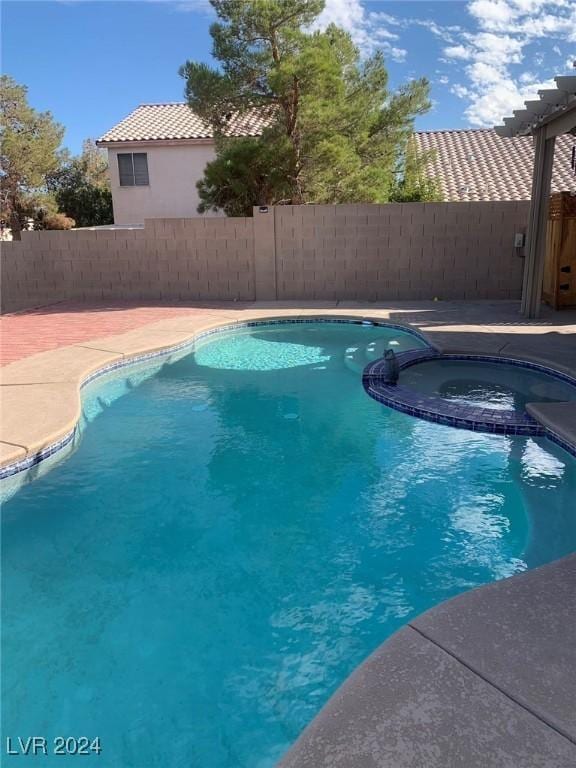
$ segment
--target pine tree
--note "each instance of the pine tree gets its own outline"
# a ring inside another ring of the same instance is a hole
[[[48,188],[53,194],[60,212],[73,219],[78,227],[113,224],[112,199],[108,174],[108,164],[104,150],[99,149],[92,140],[88,139],[83,142],[82,154],[68,160],[53,174],[48,177]]]
[[[34,214],[40,202],[44,197],[47,176],[59,167],[62,157],[59,148],[65,129],[54,121],[50,112],[38,112],[27,104],[27,88],[16,83],[11,77],[4,75],[0,79],[0,118],[1,140],[0,160],[2,171],[0,182],[2,198],[2,215],[8,219],[14,239],[20,239],[20,234],[25,218]]]
[[[323,0],[211,0],[219,21],[212,25],[213,53],[220,66],[216,69],[189,61],[180,70],[186,81],[186,95],[191,108],[214,127],[218,157],[208,165],[203,181],[199,182],[200,211],[219,208],[235,215],[250,215],[253,204],[302,203],[387,202],[398,189],[398,169],[403,165],[415,117],[429,109],[429,83],[424,79],[412,81],[394,92],[389,91],[387,70],[381,52],[363,60],[349,33],[331,24],[324,32],[311,29],[323,7]],[[260,136],[241,140],[229,135],[240,117],[264,115],[267,124]],[[423,166],[425,160],[414,156],[414,162]]]
[[[397,182],[391,194],[391,200],[398,202],[411,202],[431,200],[442,201],[442,193],[436,180],[429,172],[429,166],[435,155],[434,149],[422,153],[418,149],[413,135],[408,141],[400,161],[397,176]]]

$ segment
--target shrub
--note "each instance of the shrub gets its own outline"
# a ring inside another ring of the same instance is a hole
[[[57,213],[45,217],[43,223],[45,229],[50,230],[69,230],[74,227],[76,223],[75,220],[61,213]]]

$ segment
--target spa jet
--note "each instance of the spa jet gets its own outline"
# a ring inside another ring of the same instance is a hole
[[[387,349],[384,354],[384,367],[383,380],[385,384],[396,385],[398,381],[399,373],[399,365],[394,350],[391,349]]]

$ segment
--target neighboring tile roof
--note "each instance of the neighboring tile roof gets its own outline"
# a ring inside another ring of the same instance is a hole
[[[474,129],[419,132],[415,134],[419,150],[436,150],[436,157],[431,166],[432,174],[437,180],[446,201],[477,200],[527,200],[531,197],[532,170],[534,154],[532,137],[500,138],[493,129]],[[576,177],[571,167],[571,155],[576,139],[568,134],[557,138],[551,191],[576,190]]]
[[[144,104],[139,106],[123,120],[98,139],[99,145],[110,142],[197,139],[213,138],[212,127],[202,120],[184,103],[166,103],[164,104]],[[258,136],[267,123],[266,114],[254,111],[242,116],[232,116],[229,122],[229,134],[233,136]]]
[[[445,200],[530,200],[534,152],[532,137],[500,138],[493,129],[471,129],[419,132],[414,135],[420,150],[436,150],[436,156],[431,166],[432,175],[437,179]],[[212,128],[198,117],[185,103],[142,104],[99,139],[98,144],[117,142],[204,139],[214,138]],[[552,191],[576,190],[576,177],[571,167],[571,154],[576,138],[566,135],[557,138],[552,186]],[[268,121],[265,113],[255,110],[243,116],[232,116],[229,122],[229,136],[258,136]]]

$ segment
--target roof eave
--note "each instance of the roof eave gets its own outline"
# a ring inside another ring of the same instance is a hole
[[[215,140],[211,137],[204,137],[200,138],[157,139],[125,139],[121,140],[115,139],[113,140],[99,139],[95,142],[98,147],[114,149],[115,148],[165,146],[170,146],[213,145]]]

